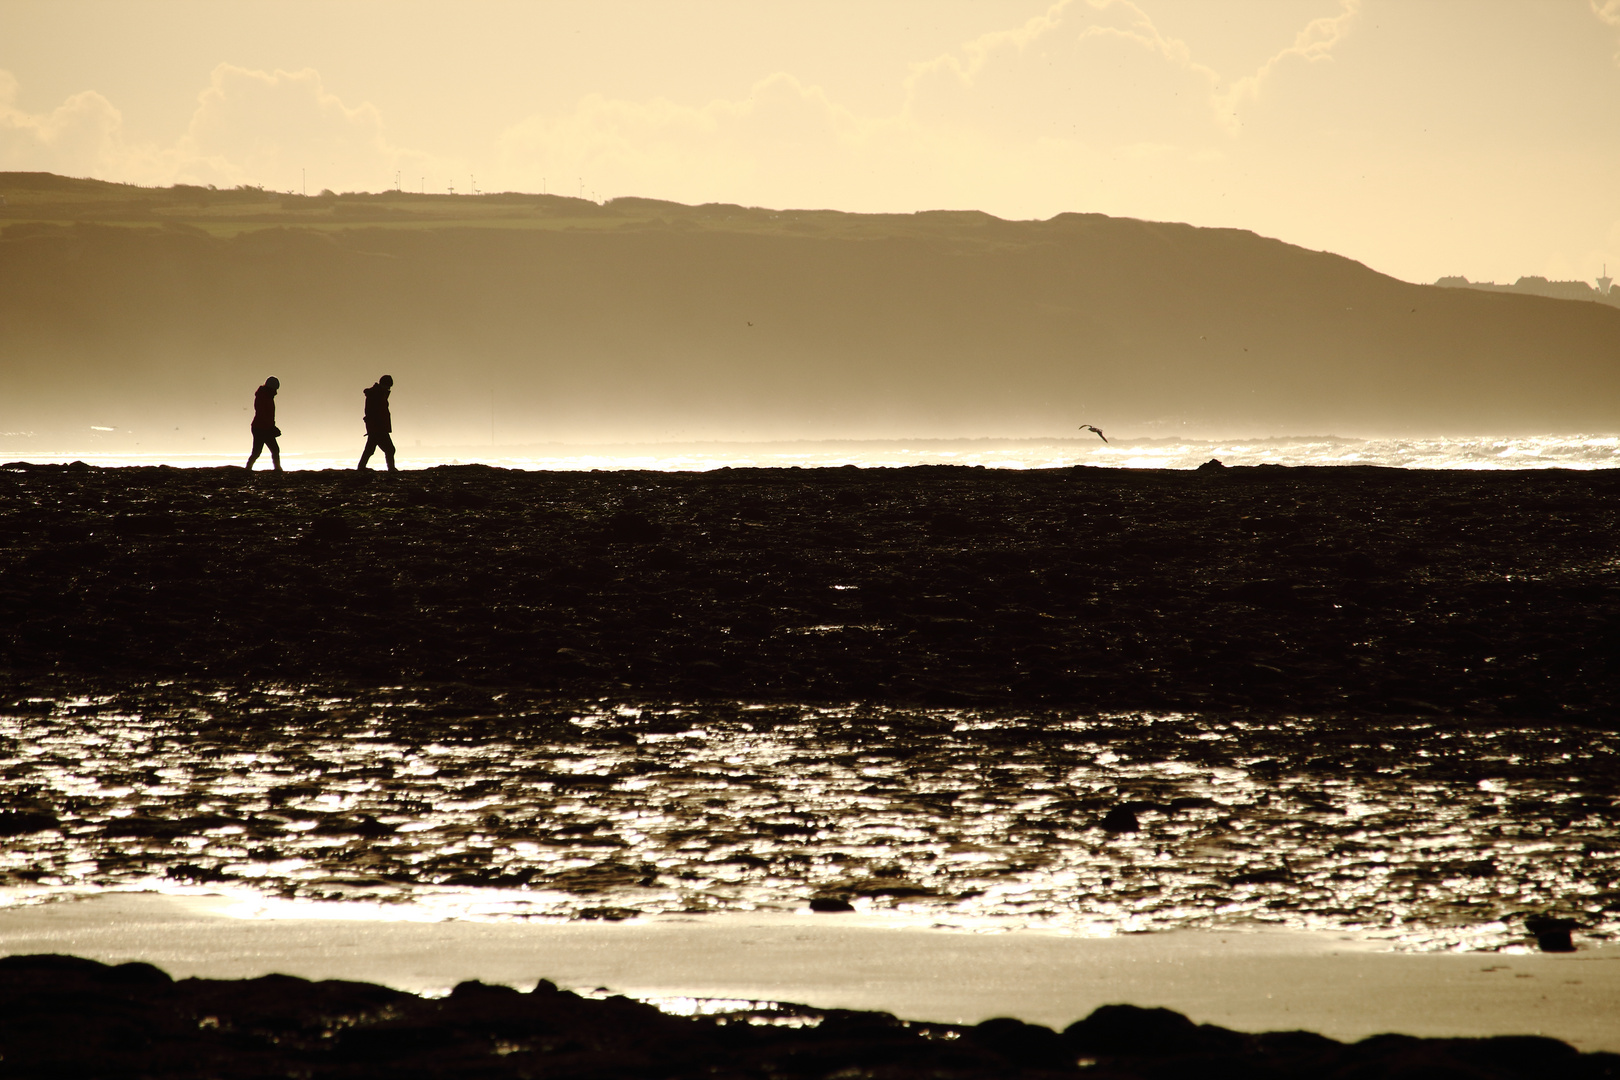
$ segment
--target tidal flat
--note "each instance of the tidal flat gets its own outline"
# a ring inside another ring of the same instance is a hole
[[[699,473],[529,473],[463,465],[385,474],[13,465],[0,467],[0,827],[8,836],[1,873],[14,903],[119,889],[207,888],[297,899],[399,904],[458,919],[621,920],[643,914],[855,908],[942,927],[1048,927],[1090,934],[1263,925],[1353,931],[1408,949],[1526,949],[1528,916],[1570,919],[1580,946],[1614,940],[1619,901],[1617,475],[1606,471],[1458,473],[1348,467],[1201,470],[736,469]]]
[[[702,473],[536,473],[449,465],[391,476],[341,471],[249,474],[239,469],[97,468],[0,465],[0,669],[10,678],[110,679],[115,686],[186,677],[242,686],[258,681],[519,688],[568,700],[731,701],[981,708],[1052,707],[1090,712],[1228,712],[1343,718],[1416,715],[1513,724],[1612,728],[1620,714],[1620,471],[1435,472],[1376,468],[1080,469],[1008,471],[942,466],[895,469],[725,469]]]

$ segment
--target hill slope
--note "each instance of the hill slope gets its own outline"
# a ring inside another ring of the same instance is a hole
[[[28,174],[0,174],[0,353],[8,389],[0,403],[0,430],[81,430],[90,423],[188,435],[237,432],[253,387],[272,371],[283,380],[282,412],[301,429],[347,438],[356,431],[361,388],[385,370],[395,375],[398,426],[425,441],[486,432],[493,406],[508,437],[593,437],[1057,434],[1084,420],[1122,429],[1159,422],[1210,430],[1380,432],[1613,430],[1620,426],[1620,310],[1604,305],[1402,283],[1349,260],[1241,232],[1068,213],[1045,222],[1010,222],[967,211],[875,216],[617,200],[604,206],[553,196],[347,195],[312,199],[188,188],[153,190]]]

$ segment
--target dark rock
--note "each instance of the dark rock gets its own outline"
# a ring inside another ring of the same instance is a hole
[[[1101,819],[1100,826],[1105,830],[1115,834],[1139,831],[1140,825],[1135,811],[1128,806],[1122,805],[1113,808]]]
[[[450,992],[451,999],[462,999],[495,996],[518,996],[521,992],[510,986],[502,984],[486,984],[478,980],[468,980],[457,984]]]
[[[1076,1055],[1100,1057],[1130,1056],[1143,1057],[1166,1057],[1217,1052],[1232,1052],[1243,1047],[1243,1037],[1237,1033],[1209,1025],[1196,1025],[1184,1015],[1165,1008],[1148,1008],[1120,1004],[1101,1006],[1084,1019],[1076,1022],[1064,1030],[1062,1038]]]
[[[400,1077],[476,1077],[493,1080],[538,1076],[621,1078],[726,1077],[736,1080],[811,1080],[827,1076],[998,1080],[1093,1076],[1128,1078],[1254,1077],[1275,1080],[1394,1077],[1592,1080],[1615,1075],[1615,1055],[1581,1054],[1565,1044],[1538,1037],[1429,1040],[1385,1034],[1349,1046],[1304,1031],[1246,1035],[1192,1021],[1169,1010],[1106,1005],[1062,1032],[1004,1017],[969,1027],[900,1021],[887,1013],[813,1009],[784,1002],[716,1018],[671,1016],[627,997],[586,998],[541,979],[530,993],[477,981],[460,982],[445,999],[429,999],[362,983],[272,975],[244,980],[171,979],[146,963],[111,966],[66,955],[0,957],[0,1038],[6,1075],[31,1077],[324,1077],[366,1080]]]
[[[0,836],[15,836],[24,834],[51,830],[59,828],[59,823],[54,814],[41,811],[17,810],[0,812]]]
[[[215,883],[233,880],[234,876],[218,868],[212,867],[204,867],[188,863],[176,863],[167,868],[164,876],[179,880],[188,880],[200,883]]]
[[[1226,469],[1223,463],[1218,459],[1212,458],[1197,467],[1196,471],[1204,473],[1222,471]]]
[[[1068,1069],[1074,1065],[1076,1056],[1065,1039],[1050,1028],[1010,1018],[996,1018],[984,1021],[967,1031],[967,1038],[992,1050],[1011,1063],[1022,1068],[1049,1069]]]
[[[851,912],[855,909],[848,900],[840,897],[814,897],[809,902],[810,911],[829,913]]]
[[[1581,928],[1582,924],[1578,921],[1544,915],[1533,915],[1525,919],[1526,928],[1537,940],[1538,948],[1545,952],[1572,952],[1576,949],[1572,939],[1572,931]]]

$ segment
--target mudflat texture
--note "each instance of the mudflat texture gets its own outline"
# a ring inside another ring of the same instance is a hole
[[[1620,475],[1610,472],[1431,472],[1353,468],[1255,468],[1178,472],[1081,469],[1019,472],[947,467],[639,473],[528,473],[449,465],[394,475],[7,465],[0,468],[0,668],[13,679],[184,677],[504,685],[567,696],[1056,707],[1090,710],[1267,710],[1329,715],[1377,713],[1613,725],[1620,693],[1620,591],[1614,569],[1620,528]]]

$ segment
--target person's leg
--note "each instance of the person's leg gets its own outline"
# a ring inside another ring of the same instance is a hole
[[[270,438],[265,441],[271,454],[274,470],[278,472],[282,470],[279,453],[279,444],[275,438]]]
[[[255,433],[254,437],[252,450],[246,464],[246,468],[251,470],[254,464],[260,455],[265,443],[263,438]]]
[[[384,434],[378,438],[378,444],[383,450],[388,471],[393,472],[398,472],[395,463],[395,448],[390,435]]]
[[[378,445],[376,437],[368,435],[367,441],[364,449],[359,461],[357,468],[362,470],[366,469],[368,462]]]

